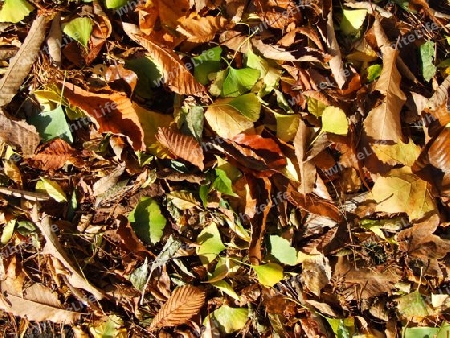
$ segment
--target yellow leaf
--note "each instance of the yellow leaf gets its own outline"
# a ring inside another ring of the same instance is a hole
[[[39,180],[36,185],[36,189],[37,191],[42,190],[48,193],[48,195],[58,202],[66,202],[67,200],[66,194],[64,192],[57,182],[44,178],[40,178],[40,182]]]
[[[381,144],[374,144],[372,147],[377,156],[379,160],[390,165],[394,165],[399,163],[411,167],[420,154],[422,149],[411,140],[406,144],[402,142],[393,145]]]

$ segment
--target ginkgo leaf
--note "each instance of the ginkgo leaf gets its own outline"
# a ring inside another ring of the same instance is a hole
[[[205,300],[205,293],[198,288],[191,285],[184,285],[184,286],[176,288],[168,300],[162,307],[154,318],[150,326],[150,330],[168,326],[175,326],[183,324],[198,312],[203,305]]]
[[[229,103],[232,99],[217,99],[213,104],[209,106],[205,114],[205,118],[213,130],[221,137],[226,139],[230,139],[239,134],[253,128],[253,122],[239,112],[233,107]]]
[[[134,27],[132,25],[122,24],[125,31],[130,37],[132,39],[146,48],[153,60],[161,66],[164,80],[166,84],[170,87],[170,89],[179,94],[186,94],[191,95],[204,96],[206,92],[204,87],[199,83],[184,65],[176,53],[171,50],[165,49],[158,45],[158,44],[143,36],[136,34]]]
[[[0,22],[5,22],[18,23],[31,13],[35,9],[28,1],[24,0],[5,0],[2,7],[0,11]]]
[[[195,66],[194,71],[194,76],[200,83],[204,85],[208,84],[209,80],[208,75],[211,73],[218,72],[220,69],[220,61],[222,49],[220,46],[218,46],[207,50],[203,52],[198,56],[192,58],[192,62]]]
[[[408,166],[412,167],[412,166],[420,154],[421,150],[420,146],[416,145],[411,139],[407,144],[400,142],[394,145],[378,144],[376,143],[372,145],[372,148],[380,160],[390,165],[394,165],[399,163]]]
[[[57,182],[44,178],[42,178],[37,182],[36,186],[36,190],[39,191],[44,191],[48,193],[48,195],[58,202],[66,202],[67,198],[65,193]]]
[[[330,106],[325,108],[322,114],[322,132],[330,132],[339,135],[347,135],[348,131],[348,124],[347,117],[344,111],[337,107]]]
[[[189,16],[181,18],[179,21],[179,25],[176,30],[186,36],[188,41],[196,43],[208,42],[213,40],[218,31],[224,28],[227,22],[227,20],[222,16],[201,16],[197,13],[193,12]]]
[[[85,47],[87,47],[93,28],[93,22],[91,18],[85,17],[78,17],[63,25],[63,32],[73,39],[81,44]]]
[[[203,165],[204,157],[203,150],[197,140],[191,136],[181,134],[173,129],[165,127],[161,127],[163,128],[159,128],[156,137],[159,142],[170,151],[170,153],[179,158],[181,158],[195,165],[202,170],[204,169],[204,163]]]
[[[259,266],[254,265],[252,266],[256,273],[259,281],[263,285],[272,287],[273,286],[283,279],[283,268],[279,264],[275,263],[266,263],[268,264],[258,265]]]
[[[126,135],[130,139],[135,150],[140,150],[144,149],[144,134],[136,111],[130,99],[124,95],[119,93],[101,94],[92,93],[65,81],[64,86],[64,96],[70,104],[79,108],[86,112],[99,129],[99,132],[108,132]]]
[[[244,308],[233,308],[225,304],[218,308],[212,313],[212,317],[218,322],[223,332],[228,334],[243,329],[249,317],[249,310]]]
[[[223,82],[223,85],[221,93],[221,97],[236,97],[245,93],[251,90],[258,80],[260,75],[260,71],[255,69],[249,68],[235,69],[232,67],[228,67],[228,72]]]
[[[368,136],[376,140],[392,141],[395,143],[399,142],[402,135],[400,117],[400,113],[403,105],[406,100],[406,95],[400,90],[400,83],[401,77],[396,65],[396,61],[397,51],[391,47],[386,47],[383,57],[383,68],[380,76],[374,88],[379,91],[385,96],[384,100],[380,105],[369,112],[368,116],[364,122],[364,127]]]
[[[434,201],[428,189],[427,182],[422,180],[411,172],[405,169],[396,169],[390,171],[388,176],[384,177],[380,177],[376,180],[372,190],[373,197],[377,203],[376,210],[391,213],[399,213],[403,212],[408,214],[410,220],[417,219],[422,217],[429,212],[435,210],[435,206]]]

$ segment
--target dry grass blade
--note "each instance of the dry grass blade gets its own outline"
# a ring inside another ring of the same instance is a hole
[[[0,124],[2,127],[0,130],[0,139],[3,139],[6,143],[11,144],[16,147],[20,147],[24,156],[28,156],[33,155],[36,149],[40,142],[40,138],[34,126],[29,125],[24,121],[17,121],[9,119],[0,109]]]
[[[0,81],[0,107],[4,106],[10,102],[17,92],[26,76],[29,74],[33,64],[38,56],[40,51],[40,47],[45,38],[45,34],[47,23],[45,16],[38,16],[33,23],[27,37],[15,57],[10,60],[9,66],[4,76]]]
[[[204,158],[203,150],[197,141],[193,137],[177,133],[176,131],[169,128],[164,127],[158,129],[157,140],[164,146],[174,155],[187,161],[195,165],[201,169],[199,170],[204,170],[204,166],[203,162]]]
[[[176,289],[166,303],[162,307],[151,323],[150,330],[151,330],[167,326],[176,326],[184,323],[197,313],[204,304],[205,296],[204,292],[197,288],[191,285],[186,285]]]

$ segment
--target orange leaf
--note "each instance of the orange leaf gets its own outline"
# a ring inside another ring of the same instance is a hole
[[[199,170],[204,170],[204,163],[203,165],[204,156],[202,147],[199,144],[193,137],[181,134],[174,130],[166,127],[158,128],[157,140],[171,152],[175,156],[183,159],[195,165],[201,169]]]
[[[150,326],[150,330],[166,326],[175,326],[183,324],[198,312],[203,305],[204,304],[205,296],[204,292],[197,288],[191,285],[185,285],[176,289],[154,318]]]
[[[66,83],[63,94],[71,105],[79,107],[87,113],[92,119],[99,129],[99,132],[108,132],[122,134],[130,138],[132,145],[135,150],[140,150],[144,149],[144,134],[137,114],[132,104],[131,100],[124,95],[119,93],[101,94],[92,93],[70,83]]]
[[[41,147],[39,153],[35,155],[32,159],[34,167],[44,170],[55,170],[60,168],[69,160],[74,156],[75,150],[68,144],[63,140],[59,139],[55,139]]]

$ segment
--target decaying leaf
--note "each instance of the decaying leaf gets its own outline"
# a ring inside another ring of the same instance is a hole
[[[23,121],[16,121],[7,117],[1,110],[0,112],[0,124],[2,127],[0,131],[0,138],[6,142],[11,144],[16,147],[20,147],[24,155],[27,156],[33,155],[36,149],[40,142],[40,137],[36,130],[34,126],[30,125]]]
[[[175,326],[183,324],[196,314],[204,304],[205,296],[204,292],[197,288],[191,285],[185,285],[176,289],[154,318],[150,326],[150,330],[152,330],[167,326]]]

